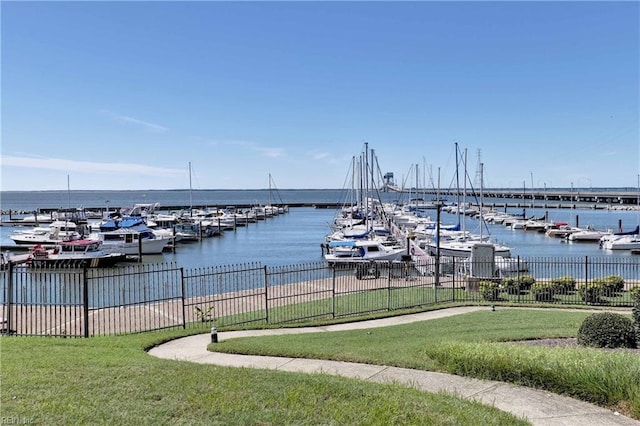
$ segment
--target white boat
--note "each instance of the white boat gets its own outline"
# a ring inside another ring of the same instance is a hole
[[[396,245],[388,246],[377,240],[353,240],[349,241],[333,241],[328,244],[328,253],[324,256],[327,263],[348,263],[372,261],[388,261],[401,260],[402,256],[406,254],[406,248]]]
[[[528,263],[521,259],[499,256],[494,256],[494,268],[493,277],[509,277],[521,272],[527,272],[529,269]],[[473,263],[470,257],[463,260],[461,273],[473,275]]]
[[[26,216],[20,220],[21,223],[27,225],[31,225],[46,224],[51,223],[57,219],[57,212],[53,212],[50,214],[37,213]]]
[[[567,238],[569,241],[576,242],[599,242],[601,238],[607,235],[612,235],[612,230],[603,231],[594,229],[589,227],[580,231],[570,233]]]
[[[527,261],[520,259],[513,258],[500,256],[495,256],[494,261],[495,261],[496,273],[499,276],[510,276],[514,273],[521,272],[528,272],[529,268]]]
[[[546,228],[548,224],[540,220],[534,219],[530,219],[525,222],[524,226],[524,230],[529,231],[534,231],[541,232],[545,231]]]
[[[107,252],[101,249],[102,241],[94,240],[74,240],[76,241],[61,242],[52,249],[48,250],[41,245],[37,245],[32,248],[29,254],[28,265],[33,266],[59,267],[71,265],[77,266],[98,267],[105,267],[112,266],[119,262],[126,260],[126,255],[122,253]]]
[[[606,250],[633,250],[640,249],[640,234],[635,234],[633,235],[620,235],[613,238],[609,238],[605,240],[601,243],[601,247]]]
[[[496,256],[507,258],[511,256],[511,248],[506,246],[491,243],[485,240],[477,239],[468,239],[464,240],[450,240],[440,241],[439,248],[440,255],[444,256],[461,257],[468,258],[471,254],[474,246],[480,244],[484,245],[489,244],[493,244],[495,257]],[[435,241],[428,244],[428,250],[431,255],[435,255],[438,249],[437,243]]]
[[[67,241],[76,240],[81,238],[81,234],[75,230],[75,224],[71,222],[56,222],[51,223],[48,227],[36,227],[28,230],[15,233],[8,237],[18,245],[35,245],[39,244],[46,245],[54,245],[63,241]]]
[[[128,255],[149,254],[161,254],[167,245],[171,242],[171,238],[164,238],[158,237],[154,231],[150,229],[140,231],[132,228],[119,228],[114,230],[91,234],[90,237],[101,241],[105,251],[123,253]]]
[[[546,228],[545,235],[549,237],[562,238],[567,238],[570,234],[581,231],[583,229],[576,227],[572,226],[568,224],[555,224],[551,225]]]

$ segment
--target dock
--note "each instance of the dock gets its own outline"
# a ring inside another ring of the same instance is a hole
[[[0,253],[0,270],[5,270],[9,263],[18,264],[23,264],[27,262],[30,258],[30,253],[22,254],[12,254],[8,252]]]

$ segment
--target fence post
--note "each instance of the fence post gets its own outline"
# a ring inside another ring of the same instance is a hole
[[[452,297],[451,297],[454,302],[456,301],[456,278],[458,275],[457,270],[458,272],[458,267],[456,264],[456,259],[454,256],[453,261],[453,275],[451,278],[451,291]],[[438,299],[438,296],[436,296],[435,300],[437,303]],[[436,295],[438,294],[436,290]]]
[[[436,254],[435,267],[435,279],[433,289],[434,287],[434,304],[438,304],[438,288],[440,284],[440,277],[439,273],[440,267],[440,258],[439,253]],[[454,266],[455,269],[455,263],[453,266]]]
[[[391,287],[392,271],[393,265],[392,261],[388,261],[388,269],[387,290],[387,311],[391,310],[390,304],[391,306]]]
[[[182,323],[183,329],[186,329],[186,310],[185,303],[186,305],[185,290],[184,270],[184,266],[179,268],[180,273],[181,289],[181,293],[182,315]]]
[[[521,274],[520,259],[520,255],[518,255],[517,258],[517,271],[516,275],[517,279],[517,303],[520,303],[521,285]]]
[[[264,290],[265,300],[265,320],[268,325],[269,323],[269,319],[268,298],[268,270],[266,264],[263,268],[264,272],[264,284],[265,292]]]
[[[336,269],[335,264],[332,268],[332,318],[336,318]]]
[[[589,281],[588,268],[589,264],[588,260],[588,256],[585,256],[585,262],[584,289],[584,299],[583,301],[586,305],[588,301],[588,296],[587,296],[589,292],[588,287],[588,279]],[[600,298],[596,298],[596,300],[598,299]]]
[[[13,309],[13,284],[14,264],[12,261],[8,261],[8,270],[4,273],[8,276],[7,289],[7,293],[6,298],[7,308],[6,313],[7,317],[5,318],[6,322],[5,329],[6,334],[10,334],[12,329],[13,317],[12,313]]]
[[[84,330],[83,335],[86,339],[89,337],[89,306],[88,283],[88,267],[86,262],[82,269],[83,289],[83,317],[84,315],[83,322]]]

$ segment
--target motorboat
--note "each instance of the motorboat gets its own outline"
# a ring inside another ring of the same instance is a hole
[[[375,239],[371,240],[356,240],[334,241],[329,242],[327,246],[328,250],[324,257],[328,263],[349,263],[371,261],[390,261],[401,260],[402,256],[406,254],[406,248],[398,245],[386,245],[380,240]]]
[[[96,231],[90,234],[89,238],[101,241],[105,250],[124,253],[128,255],[151,254],[158,254],[162,253],[164,249],[173,239],[169,231],[154,230],[147,225],[144,218],[140,216],[126,216],[119,219],[110,219],[102,222],[99,227],[99,231]]]
[[[640,234],[636,234],[624,235],[619,235],[615,237],[610,237],[606,239],[601,242],[601,248],[608,250],[633,250],[640,249]]]
[[[614,233],[605,235],[601,237],[599,243],[601,248],[605,248],[605,244],[610,241],[620,240],[624,237],[630,237],[635,236],[640,234],[640,225],[633,230],[629,231],[624,231],[620,230],[619,232]],[[621,241],[614,245],[624,247],[624,243]],[[639,247],[630,247],[630,249],[634,249]],[[618,248],[621,250],[625,250],[627,248]]]
[[[547,223],[537,219],[528,219],[524,224],[524,230],[527,231],[531,231],[544,232],[547,225]]]
[[[46,245],[54,245],[63,241],[68,241],[80,239],[82,235],[76,231],[76,225],[72,222],[67,223],[58,221],[54,221],[48,227],[35,227],[31,229],[15,233],[8,237],[18,245],[35,245],[39,244]]]
[[[570,234],[578,232],[583,230],[581,228],[572,226],[568,224],[564,223],[559,225],[557,224],[547,227],[546,232],[545,230],[545,235],[549,237],[563,238],[567,238]]]
[[[575,232],[570,233],[567,237],[567,240],[573,242],[599,242],[601,238],[607,235],[613,235],[611,230],[606,231],[593,229],[592,227],[588,227],[588,228]]]
[[[510,257],[494,256],[493,268],[494,267],[493,277],[509,277],[522,272],[528,272],[529,268],[527,261]],[[462,268],[458,271],[464,274],[473,274],[473,262],[471,257],[463,259]]]
[[[52,249],[47,250],[41,245],[34,246],[30,251],[27,264],[31,266],[59,267],[68,266],[109,267],[126,260],[126,255],[123,253],[107,252],[102,249],[102,242],[98,240],[93,240],[84,239],[80,240],[61,242]]]
[[[106,251],[119,252],[129,255],[150,254],[161,254],[165,248],[173,239],[169,237],[163,238],[156,235],[153,230],[149,229],[145,230],[139,230],[128,228],[121,228],[110,231],[106,231],[92,234],[90,236],[103,242],[103,247]]]
[[[40,213],[36,213],[26,216],[19,221],[25,225],[32,225],[47,224],[51,223],[57,219],[57,212],[53,212],[49,214]]]
[[[475,246],[479,244],[492,244],[494,249],[494,255],[506,258],[511,257],[511,248],[503,245],[495,244],[480,238],[469,238],[465,239],[440,240],[439,245],[437,241],[432,241],[427,245],[428,251],[431,255],[435,255],[439,251],[440,255],[444,256],[461,257],[469,257]]]

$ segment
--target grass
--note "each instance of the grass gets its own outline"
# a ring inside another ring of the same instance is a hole
[[[399,386],[378,384],[320,374],[311,375],[248,369],[239,369],[157,359],[146,354],[145,350],[164,341],[196,332],[192,331],[166,331],[133,335],[74,339],[4,336],[0,338],[1,416],[32,423],[93,424],[201,424],[248,425],[363,424],[372,425],[405,424],[463,425],[470,424],[527,424],[522,420],[489,407],[443,394],[430,394]],[[605,352],[592,349],[551,349],[512,344],[507,341],[536,338],[575,336],[581,322],[590,313],[511,309],[499,307],[495,312],[485,311],[405,325],[363,330],[227,340],[216,345],[216,349],[236,352],[332,359],[452,372],[459,374],[514,382],[572,395],[640,418],[640,356],[624,351]]]
[[[627,350],[605,351],[587,348],[552,348],[517,345],[503,342],[538,338],[575,337],[578,329],[588,312],[565,312],[549,310],[527,310],[500,308],[496,312],[486,311],[410,324],[366,330],[234,339],[215,345],[218,351],[324,359],[390,365],[408,368],[441,371],[487,379],[506,381],[569,395],[623,412],[640,420],[640,356]]]
[[[434,289],[432,284],[424,285],[416,284],[415,287],[384,288],[350,293],[340,293],[333,299],[329,298],[305,302],[291,303],[276,307],[270,307],[268,312],[269,324],[280,324],[307,321],[333,320],[337,318],[368,314],[401,315],[403,310],[424,310],[426,306],[441,308],[444,303],[460,304],[462,303],[509,304],[521,306],[549,306],[561,307],[571,306],[576,309],[609,309],[617,307],[632,306],[632,300],[629,292],[620,292],[614,297],[603,297],[599,305],[584,304],[576,291],[563,295],[558,294],[549,302],[538,302],[528,291],[517,295],[510,295],[505,291],[499,292],[499,299],[494,301],[483,299],[480,293],[460,289],[442,288]],[[260,326],[266,325],[265,312],[261,310],[217,318],[216,323],[221,326],[229,326],[252,322]]]
[[[422,425],[522,425],[528,422],[487,406],[443,394],[430,394],[401,386],[378,384],[321,374],[311,375],[261,370],[229,368],[159,359],[149,356],[144,350],[164,341],[188,334],[183,331],[164,331],[134,335],[73,339],[30,337],[0,337],[0,370],[2,381],[0,404],[2,418],[15,422],[39,424],[120,424],[288,425],[346,424],[361,425],[417,424]]]

